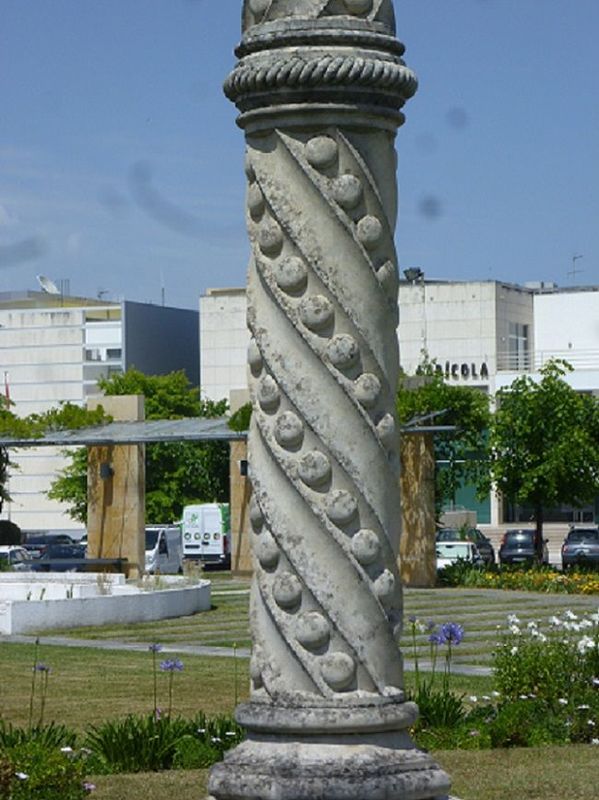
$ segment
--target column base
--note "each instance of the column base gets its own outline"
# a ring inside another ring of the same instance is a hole
[[[379,708],[370,708],[371,724],[353,733],[332,731],[330,708],[326,713],[327,723],[321,733],[314,729],[315,709],[308,709],[307,730],[297,733],[299,709],[290,710],[292,731],[265,730],[266,709],[256,707],[257,730],[250,727],[251,705],[243,707],[238,715],[248,729],[248,739],[226,755],[225,760],[211,768],[208,789],[213,800],[449,800],[450,779],[429,755],[417,749],[404,727],[389,730],[390,716],[395,716],[395,723],[407,724],[415,718],[415,707],[407,703],[395,708],[395,715],[387,708],[382,722]],[[273,717],[280,722],[284,709],[273,709]]]

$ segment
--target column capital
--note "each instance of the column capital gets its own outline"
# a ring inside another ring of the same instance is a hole
[[[254,0],[246,0],[243,13],[243,39],[235,51],[240,60],[225,82],[224,93],[240,109],[239,126],[254,128],[302,124],[297,115],[312,112],[317,119],[327,113],[334,116],[368,116],[370,126],[374,117],[385,127],[394,129],[404,122],[400,109],[417,89],[416,77],[403,61],[404,46],[395,38],[394,12],[390,0]]]

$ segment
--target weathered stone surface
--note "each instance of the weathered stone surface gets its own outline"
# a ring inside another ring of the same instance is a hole
[[[397,324],[397,264],[393,238],[396,208],[394,135],[403,118],[401,108],[416,89],[416,78],[402,61],[403,47],[396,39],[392,0],[245,0],[243,11],[243,39],[236,52],[240,59],[224,87],[241,112],[237,122],[246,132],[247,222],[252,252],[248,283],[248,323],[252,336],[249,354],[249,382],[254,411],[248,446],[253,493],[250,511],[255,567],[251,606],[252,647],[250,703],[236,713],[249,738],[211,771],[209,789],[214,798],[332,799],[431,800],[447,796],[449,781],[428,755],[416,750],[407,733],[418,711],[402,693],[402,658],[396,641],[401,629],[402,599],[396,559],[399,542],[398,441],[394,415],[394,398],[398,375]]]

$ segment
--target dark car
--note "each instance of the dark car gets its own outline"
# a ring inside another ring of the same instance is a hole
[[[537,533],[536,529],[515,529],[506,531],[502,538],[499,550],[499,561],[501,565],[526,564],[545,565],[549,564],[549,555],[547,545],[547,540]]]
[[[85,568],[86,564],[85,553],[85,546],[77,544],[67,544],[53,543],[45,546],[45,549],[42,555],[32,561],[30,568],[34,571],[49,571],[53,572],[70,571],[79,571]]]
[[[462,528],[458,529],[452,528],[441,528],[436,535],[436,542],[470,541],[476,544],[478,552],[482,558],[485,566],[492,566],[495,562],[495,551],[489,539],[477,528]]]
[[[563,569],[565,570],[574,566],[592,567],[599,568],[599,530],[596,526],[572,527],[564,540],[561,548],[562,564]]]
[[[22,545],[28,552],[30,558],[40,558],[47,550],[50,545],[60,545],[58,544],[70,545],[74,544],[73,540],[68,534],[59,534],[40,531],[42,532],[25,532]]]

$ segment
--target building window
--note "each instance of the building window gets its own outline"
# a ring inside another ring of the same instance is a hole
[[[526,370],[531,368],[530,359],[529,325],[521,323],[509,322],[508,345],[509,370]]]

